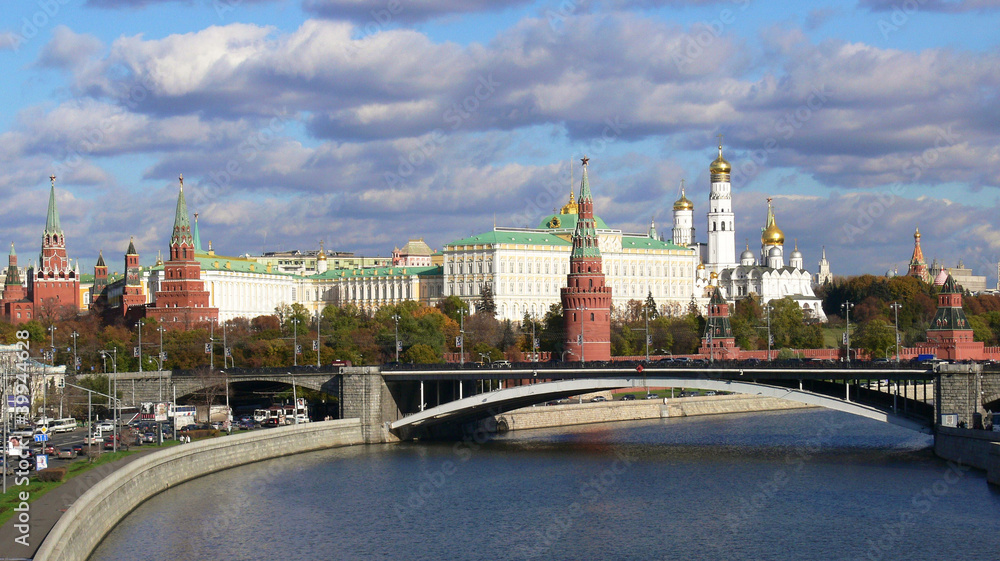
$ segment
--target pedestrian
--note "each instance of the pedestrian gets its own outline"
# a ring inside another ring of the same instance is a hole
[[[191,443],[191,439],[190,435],[187,435],[186,438],[186,443]]]

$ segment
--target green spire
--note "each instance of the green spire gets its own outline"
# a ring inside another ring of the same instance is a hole
[[[587,170],[589,158],[585,156],[582,159],[583,166],[581,186],[579,201],[582,202],[585,200],[592,200]]]
[[[130,242],[126,252],[126,255],[137,255],[137,252],[134,246],[134,244],[133,237],[130,237]]]
[[[14,242],[11,242],[10,253],[9,251],[9,256],[14,257],[16,257],[16,253],[14,247]]]
[[[60,224],[59,217],[56,205],[56,199],[54,189],[54,183],[56,175],[50,176],[51,186],[45,230],[45,234],[57,234],[61,236],[62,232]]]
[[[658,235],[655,226],[655,219],[651,217],[650,226],[648,232],[648,237],[654,240],[658,240]]]
[[[194,249],[196,253],[203,253],[200,237],[198,219],[199,214],[194,212],[194,224],[193,231]]]
[[[183,190],[183,175],[179,175],[180,189],[176,209],[174,225],[170,243],[171,246],[185,244],[193,246],[193,242],[187,208]]]
[[[18,273],[16,265],[16,254],[14,250],[14,244],[12,241],[10,252],[10,261],[6,273],[5,286],[21,286],[20,276]]]

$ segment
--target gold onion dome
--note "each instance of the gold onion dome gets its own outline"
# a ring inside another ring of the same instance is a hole
[[[717,272],[713,271],[712,273],[711,271],[710,278],[713,279],[717,279],[718,277],[718,276]]]
[[[761,241],[762,245],[783,245],[785,240],[783,232],[776,224],[770,198],[768,198],[768,212],[766,226],[762,232]]]
[[[720,140],[718,157],[710,164],[710,172],[713,174],[730,174],[732,168],[729,162],[725,160],[722,154],[722,145]]]
[[[673,208],[675,211],[680,210],[694,210],[694,205],[692,201],[686,197],[685,191],[683,185],[682,188],[681,197],[674,203]]]

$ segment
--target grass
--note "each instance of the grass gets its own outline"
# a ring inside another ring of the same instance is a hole
[[[30,476],[29,485],[12,485],[12,480],[8,478],[8,491],[0,496],[0,525],[5,524],[14,514],[13,509],[20,503],[19,496],[20,492],[29,492],[29,498],[27,502],[31,503],[73,478],[101,465],[106,464],[136,453],[136,450],[124,451],[103,453],[92,462],[82,458],[67,465],[67,474],[61,482],[39,482],[34,475]]]

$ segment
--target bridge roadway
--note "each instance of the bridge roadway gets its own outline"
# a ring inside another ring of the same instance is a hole
[[[614,366],[527,368],[520,366],[515,368],[476,368],[470,369],[424,368],[409,370],[383,370],[381,374],[387,384],[403,394],[398,387],[410,385],[408,392],[419,391],[419,399],[396,399],[397,403],[411,403],[411,410],[400,410],[401,415],[389,424],[388,428],[403,438],[432,434],[435,425],[467,423],[496,415],[505,411],[583,393],[620,388],[653,386],[694,388],[769,396],[825,407],[925,432],[930,431],[934,408],[918,396],[917,388],[935,380],[936,373],[925,368],[818,368],[721,365],[717,366],[649,367],[640,371],[634,366]],[[469,384],[473,381],[506,380],[517,381],[517,385],[487,390],[486,384]],[[427,407],[428,398],[435,396],[433,407]],[[433,386],[433,396],[428,396],[426,385]],[[441,399],[441,384],[445,384],[445,399]]]

